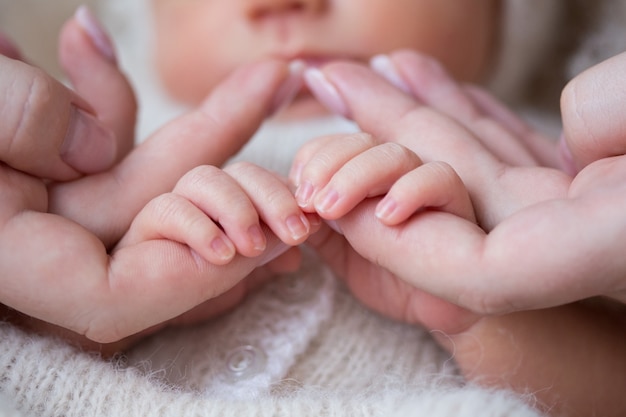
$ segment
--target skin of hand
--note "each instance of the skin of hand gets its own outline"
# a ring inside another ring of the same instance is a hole
[[[564,129],[561,145],[561,156],[564,164],[573,175],[589,164],[602,159],[626,154],[626,141],[623,140],[626,129],[626,113],[623,108],[626,79],[624,72],[626,65],[626,53],[622,53],[594,66],[572,79],[562,92],[561,101],[561,111]]]
[[[361,128],[383,141],[397,142],[416,152],[425,162],[444,161],[454,167],[469,191],[480,227],[454,216],[434,212],[428,221],[418,221],[422,213],[405,223],[403,236],[415,236],[410,245],[397,241],[396,231],[373,223],[358,210],[337,222],[361,255],[392,271],[415,286],[480,314],[496,314],[528,309],[549,307],[598,295],[620,296],[626,286],[623,277],[626,262],[622,256],[615,256],[619,246],[614,244],[624,235],[619,213],[624,198],[619,191],[625,163],[621,159],[603,160],[589,166],[574,179],[559,170],[538,166],[531,148],[518,138],[517,128],[492,117],[475,104],[465,89],[445,78],[437,67],[417,54],[402,52],[391,57],[402,73],[408,86],[415,89],[419,101],[393,87],[364,66],[348,63],[332,64],[322,69],[329,83],[336,88],[336,97],[343,98],[343,112],[358,122]],[[521,156],[515,158],[516,152],[508,152],[508,146],[519,148]],[[511,271],[510,266],[521,262],[525,267]],[[366,236],[377,236],[378,242],[372,244]],[[582,231],[581,219],[592,226]],[[536,277],[550,275],[549,283]],[[370,102],[380,103],[375,107],[367,107]],[[435,88],[444,85],[439,94]],[[412,262],[397,262],[408,258]],[[446,107],[451,115],[443,114]],[[321,185],[311,184],[314,190]]]
[[[603,301],[561,304],[599,294],[597,279],[604,278],[610,294],[620,287],[623,258],[614,252],[608,266],[597,262],[604,254],[595,245],[618,238],[624,231],[612,229],[619,217],[618,191],[625,166],[612,159],[586,169],[573,180],[563,181],[566,190],[558,190],[552,201],[544,194],[534,202],[515,201],[516,209],[509,218],[503,218],[488,234],[473,223],[440,210],[418,211],[404,223],[390,227],[377,219],[382,199],[360,192],[371,188],[379,195],[385,193],[384,174],[366,174],[370,160],[355,168],[355,157],[347,161],[326,143],[300,152],[290,178],[301,187],[295,192],[310,196],[305,202],[340,229],[343,236],[327,228],[308,239],[363,303],[391,317],[427,326],[442,345],[451,352],[465,376],[481,383],[534,393],[539,406],[564,415],[621,415],[625,412],[620,389],[625,385],[626,358],[623,354],[626,345],[624,307]],[[501,108],[496,111],[483,92],[461,88],[451,91],[449,82],[427,84],[430,91],[421,92],[422,103],[417,110],[401,106],[399,112],[392,101],[407,102],[406,94],[382,88],[381,80],[361,67],[340,64],[323,69],[344,101],[328,105],[352,117],[367,131],[386,141],[404,138],[403,144],[412,149],[427,150],[423,143],[411,147],[397,126],[416,126],[406,119],[427,117],[431,124],[453,125],[436,128],[436,139],[423,123],[411,132],[430,146],[430,160],[447,159],[456,169],[455,158],[464,158],[474,164],[485,162],[484,153],[492,152],[511,165],[519,161],[506,147],[495,147],[493,132],[508,135],[503,138],[518,141],[517,134],[525,135],[522,144],[531,158],[519,163],[527,164],[517,174],[534,168],[533,162],[542,158],[558,164],[533,134]],[[451,131],[464,140],[475,143],[474,156],[462,145],[458,156],[447,155],[455,150],[440,133]],[[433,81],[440,72],[429,73],[405,63],[403,75],[413,71],[425,80]],[[538,167],[537,176],[528,175],[516,184],[532,183],[553,172]],[[366,109],[364,95],[376,94],[378,106]],[[598,229],[580,236],[581,218]],[[395,203],[400,207],[408,197],[395,193]],[[472,112],[458,108],[474,104],[473,117],[462,118]],[[432,114],[434,110],[457,117],[443,118]],[[448,290],[440,291],[448,279],[454,283]],[[312,190],[304,194],[301,185],[308,182]],[[572,282],[572,277],[582,280],[594,277],[593,282]],[[363,178],[365,184],[354,185],[355,178]],[[595,205],[597,197],[610,207]],[[394,58],[411,59],[410,55],[402,53]],[[394,165],[377,162],[393,172]],[[479,127],[489,134],[478,138]],[[488,118],[499,126],[485,126]],[[492,218],[500,220],[499,207]],[[330,189],[336,193],[332,199],[327,198]],[[533,310],[502,314],[527,308]],[[469,169],[460,175],[466,180]],[[522,264],[523,271],[511,266]],[[343,187],[348,180],[353,187]]]
[[[135,101],[128,84],[111,59],[100,53],[80,23],[73,19],[66,26],[61,37],[61,60],[77,90],[73,93],[43,73],[23,62],[0,56],[3,65],[11,69],[14,83],[0,87],[17,94],[14,107],[4,100],[2,114],[9,126],[18,126],[3,138],[2,159],[0,187],[4,196],[0,214],[3,227],[0,237],[2,276],[16,278],[3,281],[3,302],[16,319],[37,330],[50,330],[60,326],[99,342],[114,342],[146,329],[152,331],[169,323],[185,323],[234,305],[269,270],[283,270],[295,267],[293,252],[268,265],[248,280],[241,280],[258,265],[262,257],[248,258],[239,255],[227,266],[213,265],[194,256],[186,245],[154,241],[120,247],[115,247],[135,216],[151,199],[174,188],[180,178],[190,169],[207,163],[220,164],[244,144],[261,122],[294,88],[288,64],[277,60],[256,62],[240,70],[218,87],[199,109],[168,125],[143,144],[131,151]],[[267,227],[266,255],[272,254],[279,241]],[[75,133],[73,153],[62,152],[67,131]],[[78,121],[75,108],[90,110],[88,122]],[[232,277],[219,283],[206,277],[215,275]],[[100,174],[81,175],[104,169],[117,160],[121,161]],[[130,338],[112,348],[121,348],[137,338]],[[16,108],[29,110],[24,114],[15,113]],[[76,135],[76,123],[84,129]],[[99,139],[94,145],[86,137]],[[203,302],[216,297],[215,304]],[[111,85],[104,92],[100,84]],[[239,106],[244,99],[250,106]]]

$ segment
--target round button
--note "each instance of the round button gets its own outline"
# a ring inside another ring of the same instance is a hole
[[[228,356],[226,362],[227,369],[230,375],[235,379],[243,379],[248,378],[261,372],[265,369],[267,359],[265,354],[262,350],[250,345],[245,345],[236,348],[231,351]]]

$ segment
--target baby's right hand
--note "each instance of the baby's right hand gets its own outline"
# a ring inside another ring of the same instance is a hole
[[[295,194],[298,203],[305,211],[316,212],[326,220],[336,220],[347,214],[367,198],[384,197],[377,203],[376,216],[385,224],[391,226],[400,224],[420,210],[432,209],[453,214],[475,223],[476,219],[470,196],[461,178],[449,164],[439,161],[423,162],[413,151],[398,143],[380,141],[372,135],[363,132],[349,135],[337,135],[322,137],[305,144],[296,156],[290,177],[297,188]]]
[[[259,264],[264,264],[290,247],[303,243],[313,230],[311,224],[319,224],[315,215],[303,213],[285,182],[273,173],[249,163],[241,162],[222,169],[212,166],[201,166],[192,170],[179,181],[173,191],[153,199],[135,218],[128,232],[116,247],[116,251],[151,240],[165,239],[187,245],[206,261],[216,265],[225,265],[233,260],[237,252],[246,257],[260,257]],[[283,244],[269,250],[266,233],[273,233]]]

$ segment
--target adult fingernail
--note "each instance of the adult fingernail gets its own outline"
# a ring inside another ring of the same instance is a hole
[[[563,170],[570,175],[575,176],[578,172],[573,156],[567,144],[564,134],[562,134],[559,141],[559,153]]]
[[[372,70],[384,78],[396,87],[408,94],[411,94],[411,90],[409,86],[400,75],[396,67],[390,58],[386,55],[375,55],[370,61],[370,66]]]
[[[68,164],[80,172],[89,174],[100,172],[108,168],[115,162],[117,151],[117,146],[114,132],[102,125],[99,120],[92,115],[79,108],[72,107],[72,112],[67,133],[63,143],[59,151],[62,159]]]
[[[20,59],[21,55],[19,49],[16,45],[7,35],[0,31],[0,54],[12,59]]]
[[[117,60],[115,51],[113,45],[109,36],[95,16],[87,6],[83,5],[75,11],[75,19],[87,35],[91,40],[93,44],[103,57],[104,57],[111,63],[116,64]]]
[[[303,74],[306,67],[303,61],[296,60],[289,63],[289,76],[283,83],[277,92],[273,100],[273,102],[270,108],[270,115],[278,113],[291,103],[301,89],[303,84]]]
[[[335,87],[326,77],[323,72],[316,68],[310,68],[305,71],[304,76],[306,82],[310,90],[313,92],[317,99],[329,109],[335,113],[345,117],[349,116],[348,108],[345,102]]]

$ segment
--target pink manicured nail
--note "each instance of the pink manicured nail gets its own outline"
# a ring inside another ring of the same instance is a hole
[[[59,151],[62,159],[74,168],[83,173],[94,173],[99,172],[109,167],[114,163],[117,153],[117,145],[114,132],[102,125],[102,124],[97,118],[83,110],[72,106],[72,113],[69,127],[62,145]]]
[[[558,146],[562,167],[565,172],[573,176],[575,176],[578,172],[578,170],[575,163],[571,152],[567,144],[564,134],[561,134]]]
[[[117,60],[114,48],[110,38],[98,20],[88,7],[82,4],[75,12],[75,19],[91,40],[94,45],[101,54],[103,56],[109,61],[114,64],[118,61]]]
[[[11,39],[7,35],[0,31],[0,54],[12,59],[20,59],[21,55],[19,49]]]
[[[295,60],[290,63],[289,68],[290,73],[288,78],[283,83],[277,92],[273,100],[272,106],[270,108],[270,115],[279,112],[291,103],[301,89],[303,84],[303,74],[306,67],[303,61]]]
[[[319,69],[315,68],[308,68],[304,74],[305,80],[310,90],[314,93],[318,100],[332,111],[345,117],[349,116],[348,108],[345,102],[337,90],[333,85]]]
[[[396,67],[387,55],[375,55],[370,61],[370,66],[374,72],[380,75],[396,87],[408,94],[411,94],[411,90],[407,83],[403,79],[398,72]]]

